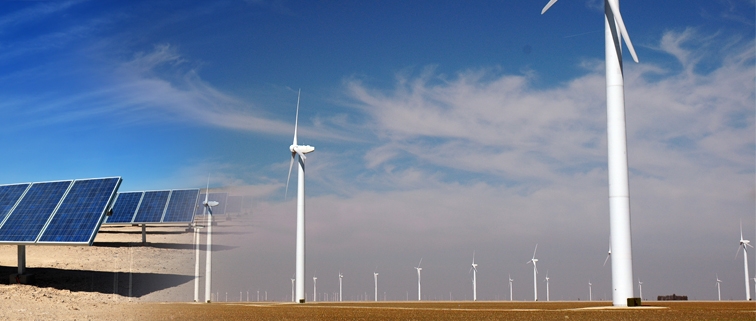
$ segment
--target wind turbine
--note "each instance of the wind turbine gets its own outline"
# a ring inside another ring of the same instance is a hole
[[[548,269],[547,272],[545,279],[546,284],[546,288],[547,302],[550,301],[549,294],[549,284]]]
[[[295,284],[295,278],[292,277],[291,280],[291,290],[292,294],[291,298],[292,302],[295,302]]]
[[[537,249],[538,244],[536,244],[533,256],[533,258],[529,261],[525,263],[528,264],[532,263],[534,268],[533,272],[534,274],[534,301],[537,301],[537,272],[537,268],[536,264],[538,260],[538,259],[535,258],[535,256]]]
[[[742,221],[740,227],[740,239],[739,248],[736,254],[736,259],[741,247],[743,249],[744,257],[744,266],[745,282],[746,296],[746,300],[751,301],[750,290],[748,265],[747,254],[747,246],[754,247],[748,243],[751,241],[743,239],[742,226]]]
[[[627,298],[633,298],[632,246],[630,221],[627,143],[624,98],[624,86],[621,42],[623,38],[633,59],[637,63],[638,59],[619,10],[619,0],[604,0],[605,28],[605,61],[607,104],[607,125],[608,171],[610,215],[610,227],[611,243],[615,251],[612,261],[612,272],[613,306],[627,306]],[[542,10],[541,14],[545,13],[557,0],[550,0]]]
[[[293,142],[290,146],[291,158],[289,171],[287,179],[286,194],[288,193],[288,188],[292,167],[296,156],[298,155],[298,177],[297,200],[296,255],[296,301],[300,303],[305,303],[305,288],[304,284],[305,272],[305,161],[306,157],[305,154],[313,152],[315,148],[308,145],[298,145],[297,139],[298,123],[298,114],[301,89],[298,94]]]
[[[639,297],[642,299],[643,298],[642,293],[642,284],[644,283],[639,280],[641,279],[638,279],[639,289]]]
[[[589,279],[588,286],[589,284],[589,301],[592,301],[592,284]]]
[[[317,277],[314,276],[313,279],[314,284],[313,293],[313,302],[317,302],[317,298],[316,285]]]
[[[342,300],[342,283],[343,275],[339,270],[339,302],[343,301]]]
[[[206,269],[205,301],[210,304],[211,300],[211,280],[212,272],[211,274],[212,262],[212,224],[213,222],[212,207],[219,205],[219,202],[215,201],[208,201],[209,193],[209,175],[206,188],[205,199],[203,203],[204,208],[208,215],[207,224]]]
[[[478,265],[474,262],[475,253],[474,251],[470,272],[474,273],[473,274],[473,280],[472,278],[473,287],[473,301],[477,301],[477,284],[476,280],[477,268]]]
[[[421,258],[417,267],[414,268],[417,270],[418,276],[418,301],[422,300],[421,299],[421,274],[422,268],[420,267],[422,260],[422,258]]]
[[[374,272],[374,301],[378,302],[378,291],[377,282],[377,278],[379,274],[380,273]]]
[[[722,281],[718,278],[718,274],[714,274],[716,275],[716,281],[718,293],[718,300],[721,301],[721,295],[720,284]]]
[[[511,278],[511,274],[509,274],[508,277],[509,283],[510,297],[510,301],[513,301],[513,298],[512,293],[513,295],[512,289],[512,285],[513,279]]]
[[[607,262],[611,256],[611,245],[610,245],[607,256],[604,262],[603,266],[605,266]]]

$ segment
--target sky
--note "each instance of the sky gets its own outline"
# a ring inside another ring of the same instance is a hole
[[[0,138],[3,148],[1,184],[110,176],[123,176],[122,191],[203,187],[209,174],[212,188],[230,187],[253,198],[252,223],[215,256],[214,291],[268,291],[269,298],[287,300],[294,263],[296,197],[284,197],[298,89],[301,89],[299,142],[317,148],[307,159],[307,276],[318,275],[318,292],[338,292],[338,271],[343,272],[345,300],[373,291],[373,272],[379,272],[379,287],[389,300],[416,299],[416,264],[422,259],[424,299],[472,298],[470,266],[474,252],[478,269],[478,299],[508,299],[508,274],[514,279],[514,300],[533,300],[532,266],[527,264],[537,243],[539,298],[545,300],[545,273],[549,272],[551,300],[587,300],[589,280],[593,285],[594,299],[611,299],[610,267],[603,265],[609,243],[605,90],[602,3],[596,0],[561,0],[544,15],[539,14],[546,1],[171,1],[152,1],[3,1],[0,9]],[[722,299],[745,299],[742,254],[736,257],[741,221],[745,239],[756,240],[755,0],[622,1],[621,13],[641,63],[633,64],[626,49],[624,66],[634,277],[643,281],[644,299],[673,293],[700,300],[716,300],[716,274],[722,281]],[[756,276],[756,252],[750,251],[750,276]]]

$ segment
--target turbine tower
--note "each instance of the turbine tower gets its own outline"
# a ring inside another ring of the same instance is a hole
[[[473,274],[473,280],[472,278],[473,287],[473,301],[477,301],[477,284],[476,280],[477,268],[478,265],[474,262],[475,253],[474,251],[470,272],[474,273]]]
[[[291,291],[292,293],[291,298],[292,302],[295,302],[295,278],[291,278]]]
[[[537,249],[538,244],[536,244],[533,256],[533,258],[529,261],[525,263],[528,264],[532,263],[534,268],[533,272],[534,276],[534,301],[537,301],[537,272],[537,268],[536,264],[538,260],[538,259],[535,258],[535,256]]]
[[[213,221],[212,217],[212,207],[216,206],[220,203],[216,201],[208,201],[209,193],[209,175],[206,188],[205,199],[203,202],[203,205],[206,211],[207,215],[207,228],[206,263],[206,274],[205,295],[205,299],[206,303],[211,303],[211,280],[212,272],[211,274],[212,262],[212,225]]]
[[[422,258],[421,258],[417,267],[414,268],[417,270],[418,276],[418,301],[421,301],[421,274],[422,268],[420,267],[422,260]]]
[[[513,301],[513,298],[512,293],[513,295],[512,289],[512,285],[513,279],[511,278],[511,274],[509,274],[508,277],[509,283],[510,297],[510,301]]]
[[[588,286],[589,284],[589,301],[592,301],[592,284],[589,279]]]
[[[639,289],[639,297],[642,299],[643,298],[642,293],[642,284],[644,283],[639,280],[641,279],[638,279]]]
[[[550,301],[549,292],[549,283],[548,270],[545,278],[546,286],[546,290],[547,302]]]
[[[200,227],[195,222],[194,230],[195,252],[195,271],[194,294],[194,302],[199,302],[199,289],[200,257],[200,253],[201,233],[199,233]]]
[[[718,278],[718,274],[715,274],[716,278],[716,281],[718,293],[718,301],[721,301],[721,295],[720,284],[722,281]]]
[[[314,284],[313,293],[313,302],[317,302],[317,291],[316,293],[317,284],[316,286],[317,277],[314,276],[313,279]]]
[[[627,306],[627,298],[633,298],[632,243],[631,238],[628,164],[624,96],[624,86],[621,42],[623,38],[633,59],[637,63],[638,59],[619,10],[619,0],[604,0],[605,30],[605,61],[607,104],[607,127],[608,169],[611,243],[614,250],[612,258],[612,274],[613,306]],[[542,10],[541,14],[545,13],[557,0],[550,0]]]
[[[379,274],[380,273],[374,272],[374,301],[378,302],[378,291],[377,282],[377,278]]]
[[[743,249],[744,259],[744,266],[745,282],[746,296],[746,300],[751,301],[750,290],[750,281],[748,268],[747,249],[749,246],[753,248],[753,246],[749,244],[751,241],[743,239],[742,227],[742,223],[741,221],[740,230],[740,239],[739,248],[736,254],[736,259],[741,247]]]
[[[313,152],[315,148],[308,145],[298,145],[297,139],[298,123],[298,114],[301,89],[298,94],[293,142],[290,147],[291,157],[289,172],[287,177],[286,194],[287,196],[289,182],[294,161],[298,154],[298,177],[297,200],[297,215],[296,238],[296,302],[305,303],[305,207],[305,162],[306,158],[305,154]]]
[[[343,301],[342,300],[342,283],[343,275],[339,270],[339,302]]]

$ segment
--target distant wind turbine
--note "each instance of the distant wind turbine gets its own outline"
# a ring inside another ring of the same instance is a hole
[[[547,302],[550,301],[549,292],[549,284],[548,269],[547,272],[545,279],[546,285],[546,290]]]
[[[592,284],[589,279],[588,286],[589,284],[589,301],[592,301]]]
[[[378,302],[378,291],[377,282],[377,278],[379,274],[380,273],[374,272],[374,301]]]
[[[611,247],[610,245],[607,256],[604,262],[603,266],[605,266],[607,262],[611,256]]]
[[[313,279],[314,284],[313,291],[313,302],[317,302],[317,293],[316,288],[317,290],[317,285],[316,280],[317,282],[317,277],[314,276]]]
[[[510,301],[513,301],[513,297],[512,286],[513,279],[511,278],[511,274],[509,274],[508,277],[509,283],[510,297]]]
[[[627,299],[634,297],[633,289],[632,250],[630,218],[629,183],[625,112],[624,99],[624,85],[621,41],[624,40],[633,59],[637,63],[638,59],[619,10],[619,0],[604,0],[605,30],[605,61],[607,104],[607,127],[608,169],[611,243],[615,252],[612,258],[612,272],[613,306],[627,306]],[[550,0],[542,10],[541,14],[545,13],[557,0]]]
[[[315,148],[308,145],[298,145],[297,139],[298,123],[298,114],[301,89],[298,94],[293,142],[290,147],[291,157],[289,172],[287,179],[286,191],[285,196],[288,192],[288,186],[295,157],[298,155],[298,177],[297,200],[296,255],[296,302],[305,303],[305,280],[305,204],[305,154],[313,152]]]
[[[417,270],[418,278],[418,301],[421,301],[421,274],[422,268],[420,267],[422,262],[422,257],[419,262],[417,267],[414,268]]]
[[[718,300],[721,301],[721,295],[720,284],[722,281],[718,278],[718,274],[715,274],[716,278],[717,289],[718,291]],[[756,278],[755,279],[756,281]]]
[[[478,266],[474,261],[475,255],[475,251],[474,253],[470,271],[471,272],[473,273],[473,277],[472,281],[473,285],[473,301],[477,301],[477,281],[476,283],[477,267]]]
[[[642,293],[642,284],[644,283],[639,280],[641,279],[638,279],[639,289],[639,297],[642,299],[643,298]]]
[[[216,201],[208,201],[209,193],[209,175],[206,188],[205,199],[203,205],[207,213],[207,234],[206,257],[206,276],[205,295],[205,299],[206,303],[210,303],[212,294],[211,293],[211,279],[212,275],[211,271],[212,265],[212,227],[213,221],[212,208],[220,203]]]
[[[292,293],[291,298],[292,302],[295,302],[295,278],[291,278],[291,291]]]
[[[339,270],[339,302],[343,301],[342,300],[342,283],[343,275]]]
[[[748,268],[747,251],[747,247],[753,247],[748,240],[743,239],[742,226],[742,221],[740,227],[740,239],[739,248],[736,254],[736,259],[741,247],[743,249],[744,259],[744,266],[745,282],[746,296],[746,300],[751,301],[750,290],[750,281]]]
[[[532,263],[534,268],[533,272],[534,276],[534,301],[537,301],[537,272],[537,263],[538,259],[535,258],[535,256],[537,249],[538,244],[536,244],[533,256],[533,258],[529,261],[525,263],[528,264]]]

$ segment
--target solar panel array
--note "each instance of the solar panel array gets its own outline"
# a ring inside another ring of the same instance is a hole
[[[112,215],[108,217],[105,223],[109,225],[122,224],[149,224],[172,223],[190,223],[194,220],[195,207],[199,193],[199,189],[185,189],[181,190],[141,191],[119,193],[112,208]]]
[[[4,185],[0,186],[0,243],[11,244],[30,244],[41,243],[83,245],[91,245],[97,231],[102,223],[104,215],[111,204],[122,181],[120,177],[72,180]]]

